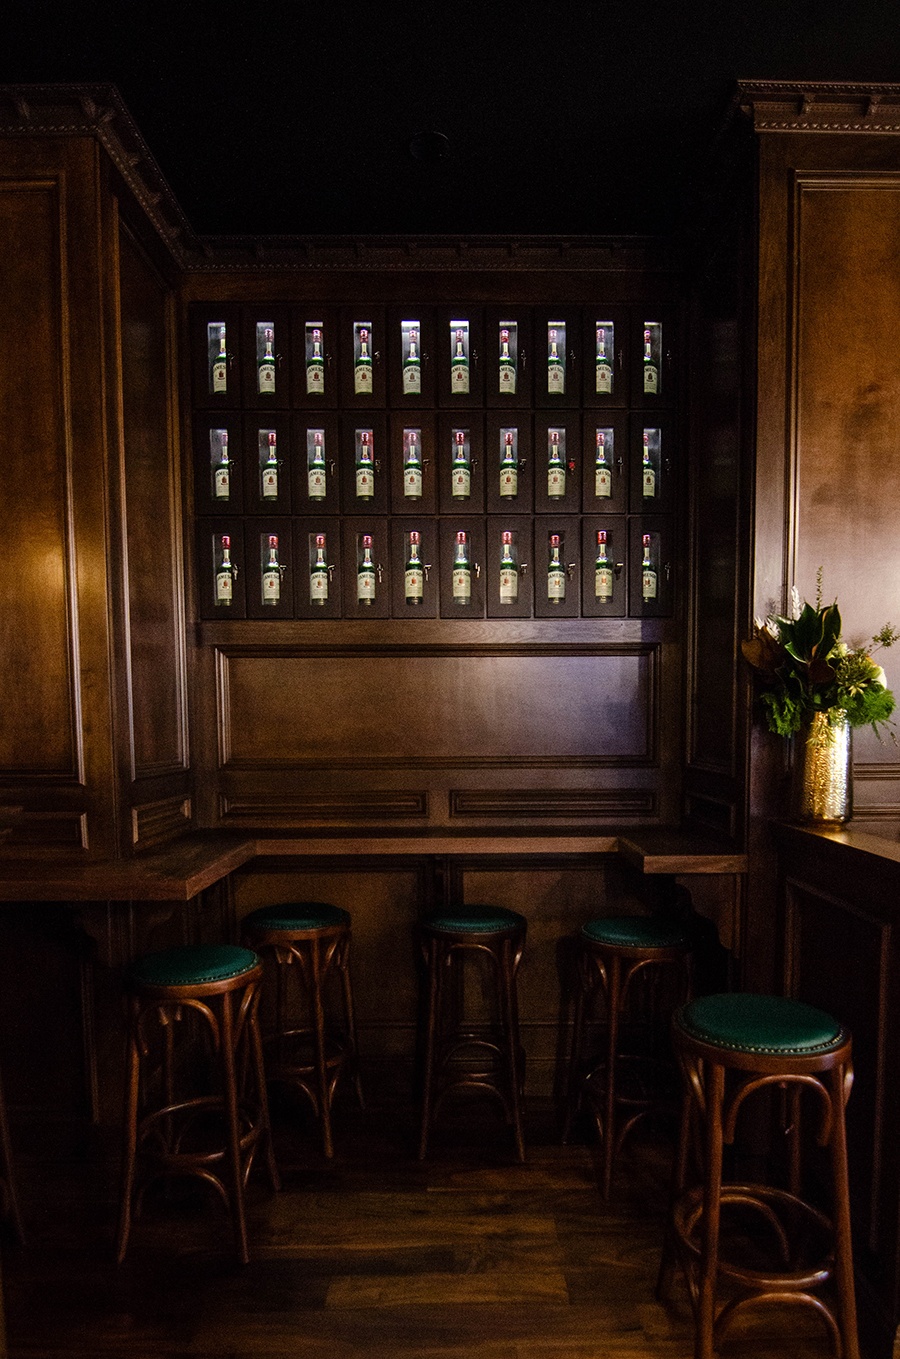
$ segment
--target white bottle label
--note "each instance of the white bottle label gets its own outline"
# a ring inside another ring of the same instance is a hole
[[[258,389],[260,394],[266,394],[270,395],[275,393],[275,366],[274,361],[267,361],[261,363],[258,370]]]
[[[358,576],[358,581],[357,596],[359,601],[364,602],[371,602],[375,600],[376,582],[374,567],[359,571]]]
[[[221,464],[215,467],[214,480],[214,496],[218,499],[230,499],[230,470],[228,464]]]
[[[452,597],[459,602],[468,602],[471,597],[471,569],[467,566],[456,565],[454,568],[452,584]]]
[[[599,498],[610,498],[612,493],[610,468],[605,464],[596,466],[595,479],[595,495]]]
[[[609,364],[604,358],[597,361],[596,370],[596,377],[595,390],[597,394],[610,394],[612,391],[612,370]]]
[[[311,499],[316,499],[325,498],[327,494],[326,478],[325,469],[321,466],[314,466],[309,469],[308,476],[308,494]]]
[[[644,498],[655,498],[656,494],[656,475],[652,466],[646,465],[643,467],[642,480],[642,493]]]
[[[659,389],[658,370],[657,366],[652,363],[645,363],[644,367],[643,388],[645,394],[657,394]]]
[[[471,474],[467,465],[457,465],[453,467],[452,482],[452,497],[458,499],[466,499],[470,497],[471,491]]]
[[[501,566],[499,586],[499,598],[501,603],[516,603],[518,595],[518,572],[516,566]]]
[[[216,575],[216,603],[221,604],[230,605],[233,597],[233,586],[232,573],[229,571],[219,571]]]
[[[314,571],[310,577],[310,599],[312,603],[324,603],[328,597],[328,578],[327,571]]]
[[[548,394],[555,395],[560,395],[565,393],[565,367],[560,363],[552,363],[548,365],[547,382],[547,386]]]
[[[516,464],[501,465],[499,495],[504,498],[515,498],[518,493],[518,472]]]
[[[642,573],[642,593],[643,599],[648,601],[656,599],[657,595],[657,572],[651,567],[644,566]]]
[[[262,577],[262,598],[264,603],[276,604],[280,599],[280,571],[276,568],[269,568],[264,571]]]
[[[516,393],[516,370],[511,362],[501,362],[499,373],[499,393],[502,395],[511,395]]]
[[[421,371],[419,363],[408,363],[404,366],[403,373],[403,393],[406,395],[416,395],[421,394]]]
[[[262,497],[265,499],[277,499],[278,495],[278,472],[276,466],[264,465],[262,472]]]
[[[374,476],[371,466],[366,465],[358,468],[356,474],[356,492],[357,498],[364,499],[368,499],[374,497]]]
[[[227,390],[227,359],[223,356],[216,359],[212,367],[212,389],[213,393],[225,393]]]
[[[324,374],[321,362],[307,364],[306,375],[306,386],[307,394],[324,394]]]
[[[560,566],[553,566],[548,573],[548,599],[552,602],[560,602],[565,599],[566,585],[565,570]]]
[[[373,390],[373,377],[371,363],[360,363],[356,365],[354,375],[354,390],[356,394],[371,394]]]
[[[454,360],[451,364],[451,391],[458,394],[465,394],[469,392],[469,372],[467,360]]]
[[[408,568],[405,573],[405,594],[407,601],[412,600],[421,600],[423,597],[423,572],[420,566]]]
[[[547,493],[549,498],[564,498],[566,493],[566,471],[565,466],[554,464],[548,468],[548,489]]]
[[[416,466],[409,466],[405,469],[404,476],[404,494],[405,498],[417,499],[422,497],[423,487],[423,478],[421,468]]]
[[[612,569],[607,566],[597,566],[595,573],[595,595],[598,600],[607,601],[613,598],[613,576]]]

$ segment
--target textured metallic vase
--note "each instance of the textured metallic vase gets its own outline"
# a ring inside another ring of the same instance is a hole
[[[841,824],[849,820],[852,814],[851,729],[847,720],[831,725],[825,712],[815,712],[795,738],[794,761],[792,777],[792,819],[805,824]]]

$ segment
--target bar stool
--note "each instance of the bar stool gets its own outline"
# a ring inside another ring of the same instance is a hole
[[[602,1147],[601,1188],[604,1199],[609,1200],[613,1165],[624,1141],[635,1126],[658,1106],[659,1077],[665,1063],[663,1054],[655,1049],[661,1037],[668,1049],[668,1022],[672,1009],[688,997],[691,981],[691,942],[683,926],[646,916],[595,918],[583,924],[578,941],[575,1005],[562,1142],[568,1141],[574,1119],[585,1096],[593,1111]],[[666,1014],[660,1014],[656,1003],[640,1024],[645,1042],[642,1053],[622,1051],[622,1025],[636,1008],[636,990],[645,982],[654,1002],[664,973],[674,976]],[[598,997],[603,1000],[606,1019],[605,1052],[600,1062],[588,1068],[588,1028]],[[637,1088],[622,1090],[621,1069],[625,1065],[650,1080]]]
[[[505,908],[475,905],[433,914],[421,922],[419,930],[427,984],[427,1008],[419,1159],[425,1159],[431,1125],[445,1097],[453,1091],[468,1090],[485,1092],[498,1098],[513,1130],[517,1160],[525,1160],[522,1108],[524,1058],[519,1039],[516,978],[523,951],[527,924],[524,917]],[[495,1012],[492,1025],[468,1023],[463,1012],[464,963],[465,959],[487,961],[491,1003]]]
[[[245,916],[241,926],[242,941],[268,961],[275,980],[275,1008],[274,1031],[265,1035],[268,1080],[287,1083],[305,1093],[320,1124],[324,1155],[333,1157],[332,1108],[339,1081],[345,1072],[352,1081],[360,1108],[364,1103],[358,1068],[358,1049],[350,973],[351,917],[347,911],[326,903],[302,901],[264,907]],[[326,988],[332,976],[339,981],[343,1013],[341,1029],[329,1022],[325,1008]]]
[[[779,1303],[809,1308],[823,1318],[840,1359],[859,1359],[853,1277],[844,1109],[853,1079],[850,1034],[826,1012],[786,998],[729,993],[695,999],[673,1015],[673,1040],[685,1083],[672,1212],[660,1270],[659,1295],[666,1293],[676,1261],[686,1276],[695,1319],[695,1359],[710,1359],[730,1322],[753,1305]],[[738,1115],[747,1098],[772,1086],[784,1091],[788,1121],[789,1190],[756,1183],[732,1183],[723,1179],[723,1151],[734,1142]],[[828,1157],[831,1198],[831,1219],[801,1196],[801,1095],[813,1095],[816,1140]],[[699,1150],[700,1182],[688,1184],[688,1169],[692,1146]],[[716,1312],[719,1283],[731,1284],[732,1297]],[[778,1258],[772,1268],[758,1252],[767,1239]],[[818,1291],[831,1282],[837,1298],[832,1306]],[[725,1231],[731,1221],[736,1208],[738,1235]]]
[[[123,1261],[129,1241],[133,1209],[136,1216],[148,1184],[163,1177],[194,1176],[214,1186],[230,1212],[239,1261],[249,1262],[244,1193],[255,1155],[262,1145],[273,1190],[281,1185],[272,1149],[257,1011],[263,963],[254,952],[231,945],[177,947],[138,959],[125,978],[129,995],[127,1075],[122,1192],[118,1236],[118,1261]],[[202,1078],[206,1087],[201,1094],[188,1094],[183,1087]],[[194,1042],[199,1033],[207,1048],[201,1062],[201,1044]]]

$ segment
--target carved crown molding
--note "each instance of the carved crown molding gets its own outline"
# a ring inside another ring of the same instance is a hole
[[[866,83],[770,81],[739,81],[733,106],[750,117],[757,131],[814,131],[900,134],[900,84]]]

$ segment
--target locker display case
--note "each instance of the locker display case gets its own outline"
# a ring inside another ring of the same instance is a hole
[[[435,325],[433,307],[410,306],[404,309],[391,308],[387,316],[388,390],[391,407],[395,409],[433,409],[436,404]]]
[[[240,417],[223,411],[220,415],[198,414],[194,416],[192,434],[193,444],[194,494],[195,509],[198,514],[240,514],[243,510],[243,471],[242,422]]]
[[[388,520],[383,516],[372,515],[367,517],[351,517],[344,520],[342,526],[342,571],[343,613],[346,618],[387,619],[391,613],[390,537]]]
[[[385,314],[382,308],[369,308],[358,309],[341,308],[339,316],[338,362],[339,368],[339,401],[343,408],[383,408],[386,404],[387,374]]]
[[[532,616],[533,585],[532,520],[529,516],[499,515],[488,520],[486,539],[487,577],[486,595],[488,618],[528,618]]]
[[[260,416],[245,416],[242,463],[244,474],[244,509],[247,514],[290,514],[292,499],[292,478],[290,444],[290,416],[278,413],[267,420]]]
[[[442,618],[473,619],[483,617],[485,606],[485,545],[484,520],[476,517],[450,515],[439,521],[439,575],[440,613]]]
[[[339,453],[338,417],[336,413],[324,410],[316,417],[311,414],[295,417],[292,424],[292,468],[293,506],[295,512],[333,515],[340,513]]]
[[[247,520],[244,526],[244,583],[247,617],[258,619],[293,617],[293,564],[291,520],[282,518]]]
[[[296,518],[293,522],[293,561],[295,565],[294,603],[296,617],[305,619],[340,618],[342,613],[341,526],[337,520],[321,516]]]
[[[581,567],[581,609],[583,616],[596,618],[625,616],[627,611],[628,584],[627,565],[628,556],[627,519],[619,516],[585,516],[582,522]]]
[[[580,616],[581,572],[580,568],[581,550],[580,520],[576,517],[554,516],[536,516],[534,523],[534,611],[537,618],[574,618]]]
[[[670,518],[661,516],[632,517],[629,528],[629,612],[632,617],[665,617],[673,612],[675,563],[674,527]]]
[[[536,412],[534,419],[534,507],[536,513],[577,513],[581,510],[582,488],[581,449],[581,417],[577,412],[560,411],[555,413]]]
[[[437,529],[433,520],[418,518],[414,519],[394,520],[391,526],[391,613],[394,618],[412,617],[435,618],[438,612],[438,576]]]
[[[433,515],[436,511],[437,500],[434,427],[433,414],[403,414],[393,413],[390,418],[389,431],[390,448],[391,508],[394,514]]]
[[[623,413],[613,412],[602,413],[586,412],[583,417],[582,438],[583,459],[582,506],[585,512],[599,512],[609,514],[627,512],[629,495],[628,474],[630,459],[627,416]]]
[[[269,306],[259,309],[243,309],[240,328],[241,346],[240,374],[243,403],[244,408],[264,410],[289,409],[291,405],[291,332],[289,310],[281,306]]]
[[[294,311],[291,331],[294,360],[292,378],[293,406],[319,410],[335,408],[338,404],[338,372],[337,351],[339,336],[339,325],[336,313],[332,308],[319,308],[311,310]]]
[[[230,620],[246,618],[243,525],[241,518],[221,518],[216,517],[199,521],[197,531],[197,560],[199,571],[199,605],[201,617],[208,619]]]

